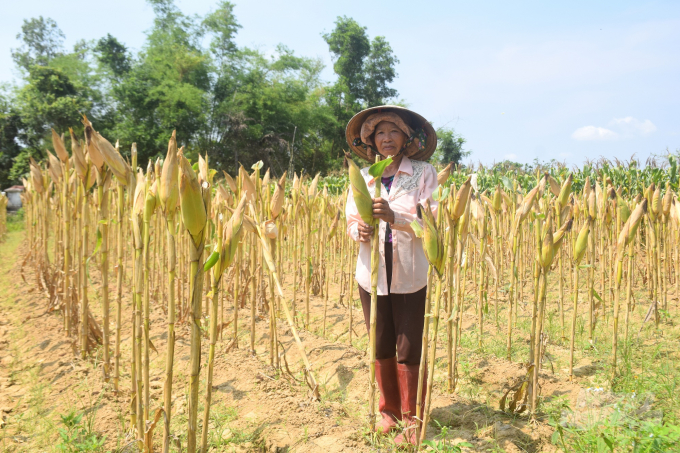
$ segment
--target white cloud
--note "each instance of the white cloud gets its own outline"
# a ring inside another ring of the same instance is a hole
[[[615,118],[610,121],[607,128],[596,126],[586,126],[578,128],[572,133],[571,137],[576,140],[581,141],[594,141],[615,140],[621,138],[629,138],[649,135],[657,130],[656,126],[649,120],[641,121],[635,118],[629,116],[622,118]]]
[[[616,118],[609,122],[609,126],[618,128],[624,136],[646,135],[656,131],[656,127],[649,119],[641,121],[629,116],[624,118]]]
[[[573,139],[580,141],[589,141],[612,140],[618,138],[618,134],[611,130],[602,127],[590,126],[585,126],[575,130],[571,135]]]
[[[505,157],[505,159],[512,160],[517,158],[517,155],[513,153],[509,153],[511,154],[507,154],[503,157]]]

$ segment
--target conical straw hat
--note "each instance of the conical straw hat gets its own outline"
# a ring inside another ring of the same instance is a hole
[[[348,123],[346,130],[346,140],[351,149],[360,157],[368,161],[371,161],[368,154],[368,145],[361,142],[361,127],[369,116],[376,113],[391,112],[395,113],[404,120],[405,123],[415,131],[414,135],[416,139],[425,136],[425,146],[421,147],[418,146],[418,140],[413,141],[407,146],[406,155],[411,159],[425,161],[431,157],[435,150],[437,145],[437,138],[435,130],[429,122],[422,116],[406,108],[393,105],[384,105],[370,108],[363,110],[352,117]],[[373,150],[376,154],[378,150]]]

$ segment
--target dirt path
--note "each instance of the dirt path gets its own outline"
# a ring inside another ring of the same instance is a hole
[[[346,338],[348,309],[333,303],[337,289],[330,290],[328,338],[341,342],[329,341],[310,331],[300,333],[320,385],[321,401],[311,401],[307,387],[302,384],[301,361],[290,331],[283,319],[279,321],[278,336],[287,352],[286,356],[292,375],[282,374],[268,365],[268,326],[266,318],[257,320],[257,356],[251,356],[245,349],[249,336],[249,308],[242,311],[239,341],[242,348],[225,352],[228,339],[218,342],[210,430],[211,451],[332,452],[390,451],[390,439],[371,439],[366,433],[368,367],[363,350],[348,346]],[[119,451],[131,442],[129,414],[130,396],[130,313],[129,300],[124,302],[121,375],[122,391],[116,395],[102,377],[98,354],[83,362],[74,351],[71,339],[64,337],[61,314],[45,312],[46,297],[21,279],[19,257],[23,256],[22,233],[13,233],[0,248],[0,412],[3,427],[0,433],[0,450],[11,452],[59,451],[60,436],[57,430],[65,427],[61,418],[72,412],[84,415],[79,425],[85,434],[104,440],[104,451]],[[525,373],[523,366],[487,356],[478,356],[463,350],[460,383],[457,395],[443,394],[446,369],[443,362],[437,364],[432,417],[435,423],[427,429],[429,439],[441,434],[436,423],[446,427],[448,439],[471,442],[473,451],[556,451],[549,440],[553,431],[546,421],[540,421],[537,426],[528,425],[526,418],[511,417],[498,410],[498,400],[509,383]],[[175,360],[173,432],[185,444],[186,416],[186,387],[189,362],[189,334],[185,325],[178,330]],[[159,303],[153,303],[151,339],[160,354],[152,353],[150,369],[152,410],[161,405],[165,358],[165,316]],[[545,374],[542,394],[551,397],[562,395],[573,403],[580,387],[559,376]],[[312,297],[312,323],[319,334],[323,310],[323,298]],[[101,310],[96,294],[100,282],[96,271],[92,271],[92,313],[101,321]],[[354,344],[363,348],[367,340],[358,308],[354,314],[356,332],[362,335]],[[157,448],[161,445],[162,428],[159,424],[155,434]],[[203,340],[203,363],[206,363],[208,340]],[[31,271],[28,265],[24,272],[29,283]],[[464,331],[474,320],[465,319]],[[206,386],[201,379],[201,399]]]

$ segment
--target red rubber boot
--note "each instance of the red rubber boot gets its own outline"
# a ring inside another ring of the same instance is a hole
[[[399,382],[397,374],[397,359],[395,357],[388,359],[376,359],[376,379],[380,392],[380,396],[378,406],[379,411],[383,417],[376,425],[374,430],[378,433],[385,434],[398,427],[398,422],[401,421],[401,404]]]
[[[401,397],[402,417],[404,424],[404,431],[397,436],[394,441],[396,445],[408,444],[415,445],[416,441],[418,420],[416,418],[418,382],[418,377],[420,365],[397,364],[397,372]],[[427,368],[425,368],[425,374],[423,384],[421,410],[421,417],[424,409],[424,405],[426,394]]]

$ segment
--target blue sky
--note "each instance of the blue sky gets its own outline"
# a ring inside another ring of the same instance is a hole
[[[582,1],[560,2],[533,1],[461,2],[350,1],[323,2],[307,0],[271,1],[234,1],[236,17],[242,26],[237,36],[237,43],[270,52],[281,42],[301,55],[321,58],[327,65],[322,77],[333,81],[332,62],[321,33],[330,31],[337,16],[348,15],[367,28],[370,36],[385,35],[400,61],[394,86],[406,104],[439,126],[453,127],[467,139],[467,148],[473,150],[471,160],[488,164],[508,158],[520,162],[555,159],[572,165],[600,157],[627,159],[634,154],[639,158],[680,149],[680,1]],[[0,83],[16,79],[10,54],[23,20],[40,15],[54,19],[66,35],[66,45],[70,47],[77,39],[97,39],[109,32],[134,50],[140,48],[153,19],[153,10],[142,0],[91,1],[75,0],[26,0],[18,2],[3,1],[0,27]],[[182,12],[202,15],[214,8],[214,0],[175,0]]]

